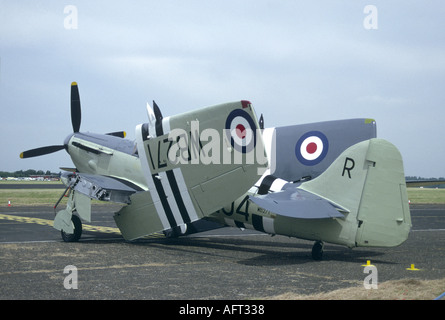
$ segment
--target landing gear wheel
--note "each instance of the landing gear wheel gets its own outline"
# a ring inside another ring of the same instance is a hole
[[[322,260],[323,252],[323,246],[324,248],[323,242],[319,241],[316,241],[313,246],[312,249],[312,258],[315,260]]]
[[[164,230],[163,232],[165,237],[170,238],[177,238],[186,234],[188,229],[187,223],[183,225],[174,227],[168,230]]]
[[[74,233],[70,234],[65,232],[62,230],[61,233],[62,239],[66,242],[76,242],[80,239],[82,232],[82,224],[80,218],[76,215],[73,214],[71,219],[73,223],[74,227]]]

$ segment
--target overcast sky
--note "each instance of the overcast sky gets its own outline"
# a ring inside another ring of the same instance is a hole
[[[73,166],[66,151],[31,159],[19,159],[19,152],[32,148],[63,143],[66,136],[72,132],[70,117],[70,83],[78,82],[82,106],[82,131],[102,133],[123,130],[134,140],[134,126],[147,121],[145,102],[156,101],[165,116],[211,105],[244,99],[252,101],[258,115],[263,113],[266,127],[361,117],[374,118],[377,122],[378,137],[387,139],[398,147],[403,156],[406,176],[445,177],[445,4],[441,1],[370,1],[348,0],[339,1],[253,0],[170,0],[118,2],[104,1],[14,1],[0,0],[0,98],[1,122],[0,129],[0,171],[35,169],[58,171],[60,166]],[[372,10],[365,11],[366,5],[373,5]]]

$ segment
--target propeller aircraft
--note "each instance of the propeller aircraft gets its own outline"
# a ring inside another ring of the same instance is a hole
[[[374,119],[351,119],[272,128],[264,128],[263,116],[258,122],[252,103],[246,100],[222,104],[164,118],[155,101],[152,107],[147,104],[148,122],[135,126],[136,141],[125,139],[125,131],[102,134],[80,132],[81,120],[81,108],[77,82],[71,84],[71,117],[73,132],[66,137],[63,144],[37,148],[20,153],[21,159],[39,156],[66,149],[76,167],[63,173],[62,180],[67,187],[61,198],[68,193],[68,201],[65,209],[58,211],[54,220],[54,228],[60,230],[64,241],[78,241],[82,232],[82,221],[91,222],[91,199],[123,203],[122,208],[114,214],[114,219],[124,238],[131,241],[158,232],[174,237],[198,231],[197,225],[204,220],[227,226],[252,229],[274,235],[282,235],[315,241],[311,256],[317,260],[322,259],[324,242],[352,247],[391,247],[400,245],[407,239],[411,225],[402,158],[396,147],[386,140],[376,138],[376,125]]]

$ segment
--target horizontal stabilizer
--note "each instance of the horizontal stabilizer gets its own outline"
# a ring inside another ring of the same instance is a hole
[[[308,219],[341,218],[345,217],[339,210],[346,212],[348,211],[318,196],[306,191],[299,189],[291,184],[287,184],[282,191],[277,192],[255,197],[250,197],[250,200],[262,208],[276,214],[293,218]]]

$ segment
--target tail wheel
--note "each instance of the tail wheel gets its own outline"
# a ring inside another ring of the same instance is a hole
[[[323,248],[324,246],[322,241],[316,241],[313,246],[312,251],[312,258],[315,260],[322,260],[323,254]]]
[[[71,219],[73,223],[74,227],[74,233],[70,234],[65,232],[62,230],[61,233],[62,239],[66,242],[76,242],[80,239],[82,232],[82,223],[79,217],[78,216],[73,214]]]

